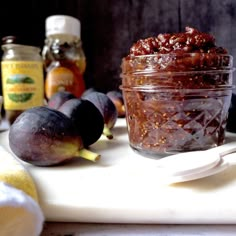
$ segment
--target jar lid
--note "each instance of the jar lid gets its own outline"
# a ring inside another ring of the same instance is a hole
[[[25,36],[13,35],[10,35],[2,37],[1,42],[2,45],[21,45],[25,46],[36,47],[38,48],[39,47],[35,45],[31,39]]]
[[[80,38],[80,21],[77,19],[71,16],[61,15],[54,15],[46,18],[46,37],[51,35],[58,34],[68,34],[76,36]]]
[[[8,44],[15,43],[17,41],[17,37],[13,35],[9,35],[11,36],[4,36],[2,39],[2,44]]]

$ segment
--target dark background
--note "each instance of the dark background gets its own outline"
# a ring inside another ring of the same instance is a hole
[[[118,0],[66,0],[62,1],[56,0],[31,0],[15,1],[1,1],[0,10],[0,37],[8,35],[17,35],[28,38],[32,43],[41,48],[43,47],[45,36],[45,20],[47,16],[58,14],[64,14],[73,16],[77,18],[81,21],[81,36],[84,50],[87,60],[87,68],[85,74],[85,79],[87,87],[93,86],[97,89],[105,92],[112,89],[117,89],[121,83],[120,74],[120,68],[121,60],[128,52],[131,45],[140,38],[155,36],[160,33],[183,31],[186,25],[191,26],[203,31],[211,33],[215,36],[217,44],[226,48],[236,58],[236,0]]]

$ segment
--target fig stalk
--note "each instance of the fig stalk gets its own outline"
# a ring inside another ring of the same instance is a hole
[[[113,135],[109,127],[105,124],[104,123],[103,135],[104,135],[109,139],[113,139]]]
[[[78,152],[78,156],[85,159],[95,162],[100,159],[101,156],[98,154],[91,151],[87,149],[83,148],[84,149],[80,149]]]

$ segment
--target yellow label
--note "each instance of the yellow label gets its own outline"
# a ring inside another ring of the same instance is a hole
[[[2,61],[1,65],[2,69],[2,84],[3,90],[4,106],[6,110],[25,110],[32,107],[37,106],[43,105],[44,93],[43,69],[42,62],[36,61]]]

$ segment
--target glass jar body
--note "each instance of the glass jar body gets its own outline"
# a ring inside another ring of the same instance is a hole
[[[42,56],[44,61],[44,66],[46,74],[45,87],[45,95],[48,100],[52,95],[58,91],[68,91],[72,93],[77,97],[81,96],[85,89],[85,84],[83,76],[84,72],[86,68],[86,60],[81,41],[78,37],[72,35],[60,34],[54,34],[56,35],[51,35],[46,38],[44,47],[42,52]]]
[[[223,144],[225,139],[225,130],[228,111],[230,104],[232,92],[232,74],[233,70],[232,65],[232,57],[224,55],[199,55],[193,54],[169,55],[157,55],[136,57],[123,59],[122,64],[122,88],[124,97],[130,146],[141,154],[154,156],[159,155],[163,155],[186,151],[202,150]]]
[[[6,44],[2,46],[3,52],[2,60],[1,64],[2,74],[2,80],[3,94],[4,106],[6,117],[10,124],[12,124],[18,115],[25,110],[35,106],[39,106],[44,104],[44,86],[43,69],[42,58],[40,54],[40,49],[36,47],[26,45],[14,44]]]

